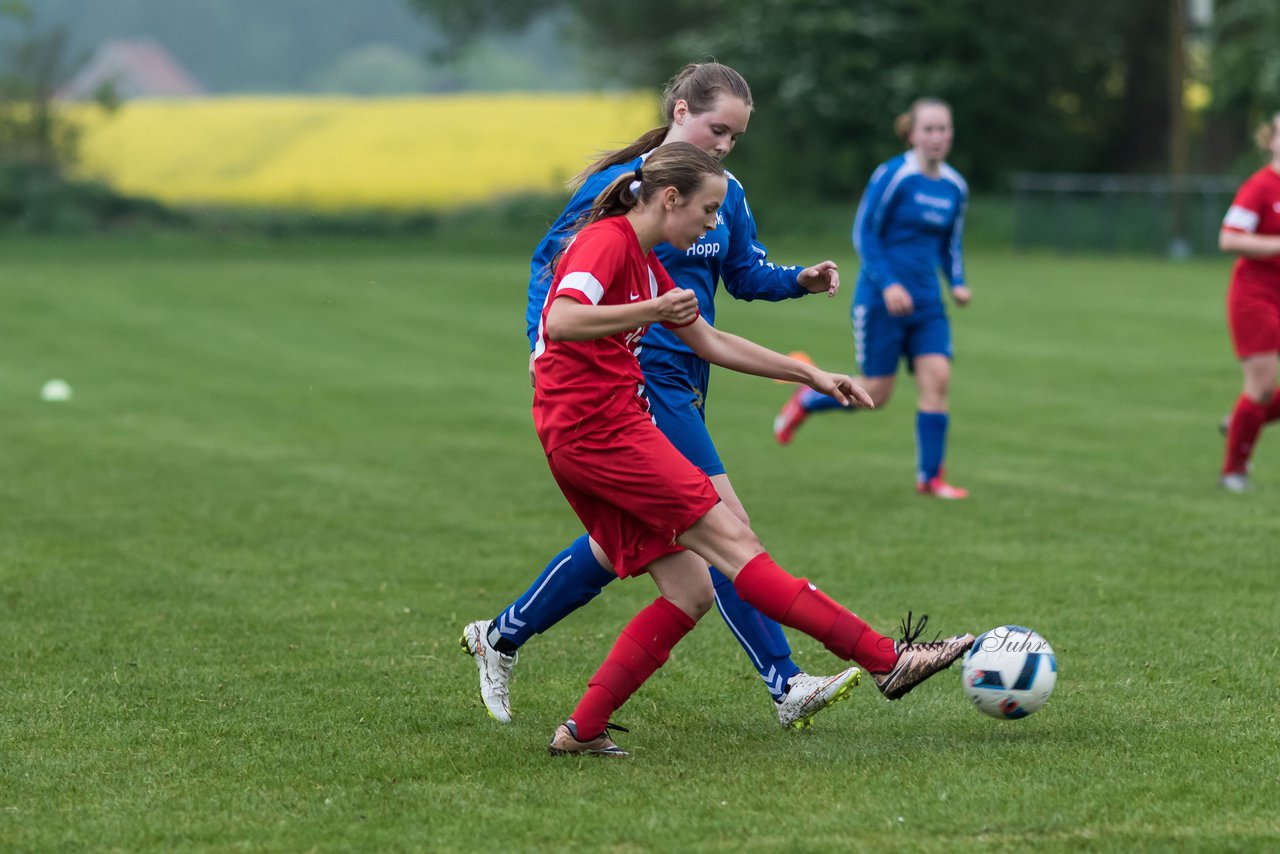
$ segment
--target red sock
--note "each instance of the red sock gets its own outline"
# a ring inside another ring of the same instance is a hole
[[[1280,419],[1280,388],[1273,390],[1269,403],[1265,406],[1266,418],[1266,422],[1269,423]]]
[[[1267,420],[1268,410],[1257,403],[1243,393],[1239,398],[1232,414],[1228,431],[1224,461],[1222,473],[1244,473],[1261,429]]]
[[[589,740],[604,732],[611,715],[668,659],[670,651],[695,625],[695,621],[668,600],[659,597],[635,616],[622,631],[603,664],[588,682],[588,689],[571,716],[582,740]]]
[[[746,564],[733,582],[741,598],[778,622],[802,631],[820,641],[839,658],[856,662],[869,672],[881,673],[890,671],[897,661],[893,639],[877,633],[856,616],[820,591],[808,581],[791,575],[781,568],[764,552]]]

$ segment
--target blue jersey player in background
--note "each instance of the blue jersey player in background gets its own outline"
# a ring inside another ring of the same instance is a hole
[[[659,144],[684,140],[721,159],[728,154],[747,125],[753,100],[746,82],[734,69],[713,62],[688,65],[671,80],[664,93],[663,114],[669,124],[650,131],[626,148],[606,154],[579,176],[581,183],[565,209],[535,251],[531,263],[526,327],[532,349],[552,274],[552,262],[564,246],[564,240],[600,193],[621,174],[633,172]],[[677,285],[696,292],[702,317],[714,324],[717,283],[738,299],[780,301],[819,292],[834,296],[840,282],[834,261],[803,268],[774,265],[757,239],[756,227],[740,183],[729,174],[727,196],[717,216],[716,227],[685,252],[663,243],[654,250]],[[531,586],[493,618],[466,625],[460,642],[479,667],[481,696],[489,713],[499,722],[510,722],[509,684],[519,648],[533,635],[545,631],[594,597],[616,577],[599,547],[585,534],[554,557]],[[655,423],[678,449],[709,476],[726,506],[744,520],[748,519],[707,431],[704,411],[710,367],[667,330],[655,323],[645,336],[638,354]],[[827,677],[804,674],[791,658],[791,650],[780,626],[741,600],[728,578],[712,569],[716,606],[774,697],[778,719],[784,728],[807,728],[817,712],[848,695],[861,673],[855,667]]]
[[[972,297],[965,281],[961,244],[968,193],[966,181],[945,162],[953,139],[951,112],[946,102],[931,98],[918,99],[895,123],[896,132],[912,148],[877,167],[860,202],[853,227],[853,242],[862,263],[852,307],[853,328],[861,383],[879,408],[889,401],[900,361],[905,358],[917,384],[917,493],[947,499],[964,499],[968,492],[945,481],[943,470],[949,421],[948,404],[952,349],[950,326],[936,274],[941,269],[955,304],[965,307]],[[806,388],[796,391],[773,421],[777,442],[786,445],[809,415],[841,407],[835,399]]]

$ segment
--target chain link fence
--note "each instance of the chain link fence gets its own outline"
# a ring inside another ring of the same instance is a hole
[[[1016,173],[1012,181],[1015,210],[1014,238],[1017,249],[1052,248],[1062,252],[1106,252],[1143,254],[1162,253],[1176,258],[1217,253],[1217,237],[1222,219],[1243,179],[1236,176],[1214,175],[1181,176],[1063,173]]]

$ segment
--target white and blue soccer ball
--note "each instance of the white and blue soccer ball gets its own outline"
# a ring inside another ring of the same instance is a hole
[[[1034,713],[1045,705],[1056,685],[1057,667],[1055,655],[1047,641],[1033,630],[1021,626],[1006,625],[994,628],[980,635],[963,659],[962,682],[964,692],[979,710],[993,717],[1005,719],[1019,719]]]

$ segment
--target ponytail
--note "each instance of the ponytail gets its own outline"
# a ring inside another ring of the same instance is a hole
[[[631,160],[642,154],[653,150],[659,146],[669,131],[670,124],[649,130],[626,147],[604,153],[593,163],[570,180],[569,189],[575,189],[580,186],[593,175],[614,166]]]
[[[575,235],[589,224],[608,217],[624,215],[642,203],[650,202],[662,189],[673,187],[686,198],[696,194],[707,176],[721,176],[725,174],[724,166],[715,158],[690,143],[674,142],[656,148],[636,170],[621,174],[597,196],[591,209],[583,213],[565,239],[560,250],[549,265],[553,271]]]
[[[604,152],[590,165],[568,182],[569,189],[576,189],[594,174],[630,160],[661,145],[673,122],[676,102],[685,100],[691,115],[699,115],[713,110],[721,96],[738,97],[749,109],[754,105],[750,89],[745,79],[734,69],[716,62],[686,64],[664,87],[660,110],[667,124],[649,130],[624,148]]]
[[[592,207],[585,215],[584,226],[607,217],[626,214],[642,202],[648,202],[662,189],[673,187],[684,197],[694,196],[708,175],[724,175],[724,167],[718,160],[690,143],[674,142],[659,147],[650,154],[643,164],[631,172],[622,174],[598,195]]]

